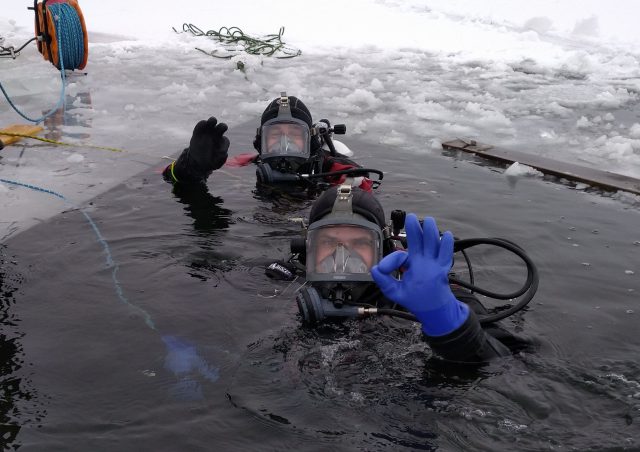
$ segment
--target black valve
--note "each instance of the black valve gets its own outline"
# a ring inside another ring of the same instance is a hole
[[[394,235],[398,235],[404,227],[406,218],[406,211],[400,210],[393,210],[391,213],[391,217],[393,232]]]
[[[291,253],[296,254],[302,254],[306,252],[306,241],[304,237],[296,237],[292,239],[291,238],[290,247]]]
[[[341,134],[341,135],[346,133],[346,125],[344,124],[337,124],[333,126],[333,132],[336,134]]]

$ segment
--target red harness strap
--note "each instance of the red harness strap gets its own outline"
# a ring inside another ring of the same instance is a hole
[[[339,163],[337,162],[333,162],[328,172],[340,171],[353,168],[357,168],[357,166],[353,165]],[[359,186],[359,188],[370,193],[372,192],[373,181],[368,178],[364,177],[362,181]],[[347,175],[341,175],[333,178],[328,181],[333,185],[338,185],[343,183],[346,179]]]

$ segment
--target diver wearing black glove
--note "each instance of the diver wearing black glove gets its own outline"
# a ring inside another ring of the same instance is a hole
[[[224,134],[228,128],[225,123],[219,123],[215,117],[211,117],[207,120],[198,121],[195,127],[188,148],[184,149],[178,159],[166,167],[163,173],[164,178],[175,183],[183,183],[187,184],[204,183],[213,171],[222,167],[228,158],[229,139]]]
[[[241,154],[233,158],[234,166],[244,166],[254,162],[257,166],[256,173],[258,184],[267,186],[279,184],[309,186],[324,188],[341,183],[347,176],[345,172],[361,168],[357,163],[336,151],[330,136],[334,132],[326,119],[313,125],[311,114],[305,104],[294,96],[282,95],[270,102],[262,114],[253,144],[258,154]],[[165,168],[163,172],[165,179],[174,183],[187,184],[199,184],[205,182],[213,171],[220,168],[226,162],[229,140],[224,135],[228,126],[223,123],[217,123],[215,116],[206,121],[200,121],[195,127],[189,148],[185,149],[177,160]],[[371,191],[374,184],[368,177],[368,173],[364,169],[355,180],[356,185],[367,191]],[[336,133],[344,133],[344,126],[335,126]],[[325,149],[322,144],[327,144],[330,149]]]

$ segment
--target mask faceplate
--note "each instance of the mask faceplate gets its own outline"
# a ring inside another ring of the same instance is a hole
[[[295,119],[290,119],[284,121],[277,119],[269,121],[262,127],[261,135],[262,139],[261,147],[262,151],[262,159],[266,161],[272,158],[279,157],[292,157],[306,159],[310,158],[310,132],[308,126],[304,123]]]
[[[379,262],[380,256],[380,233],[364,225],[342,223],[344,224],[329,224],[309,230],[307,238],[307,276],[312,276],[325,280],[339,280],[343,281],[356,280],[361,280],[363,276],[368,276],[371,267]]]

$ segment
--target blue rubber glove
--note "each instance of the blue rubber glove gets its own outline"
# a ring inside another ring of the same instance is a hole
[[[406,216],[405,226],[408,244],[408,251],[397,251],[388,255],[371,269],[372,277],[386,297],[401,305],[417,317],[422,324],[422,331],[429,336],[441,336],[451,333],[462,325],[469,316],[469,307],[457,300],[451,291],[448,280],[448,274],[452,264],[453,254],[453,235],[447,231],[441,238],[434,219],[430,217],[425,217],[423,229],[414,213]],[[401,267],[406,268],[400,281],[390,274]]]

